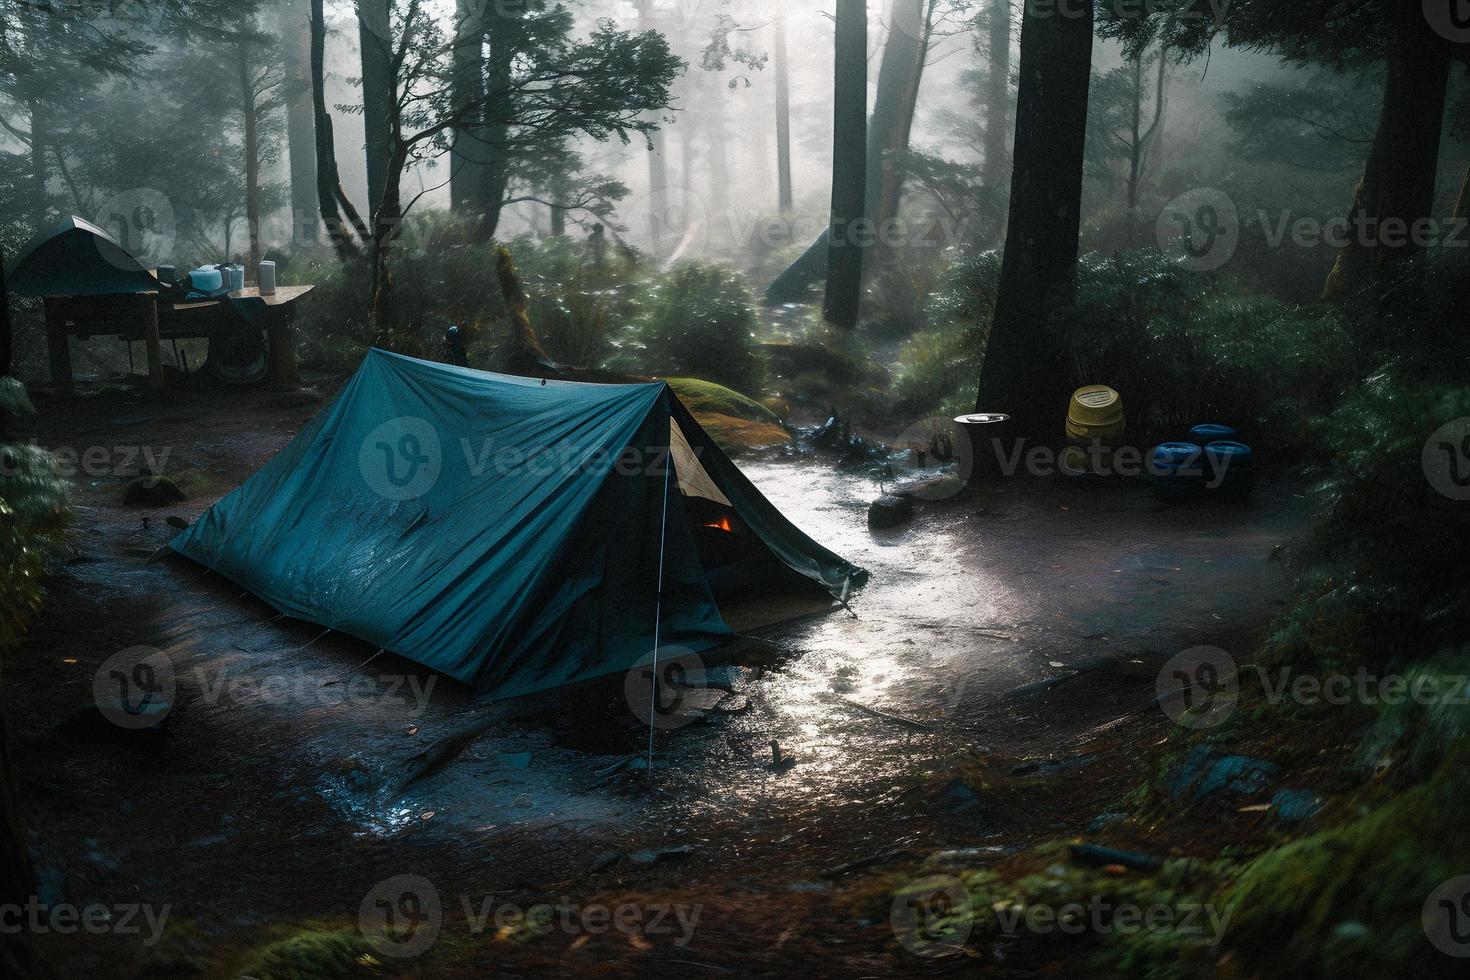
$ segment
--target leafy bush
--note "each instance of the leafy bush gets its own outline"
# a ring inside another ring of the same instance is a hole
[[[876,338],[909,336],[924,323],[926,304],[945,279],[949,254],[931,244],[920,243],[900,246],[888,253],[888,261],[873,270],[873,282],[866,299],[864,330]]]
[[[1328,410],[1354,374],[1349,326],[1335,308],[1302,307],[1271,300],[1228,296],[1216,281],[1191,273],[1155,251],[1140,251],[1108,257],[1089,255],[1080,260],[1074,302],[1063,315],[1074,384],[1106,383],[1123,394],[1131,431],[1152,438],[1176,437],[1197,421],[1221,421],[1237,425],[1258,445],[1302,444],[1309,438],[1312,416]]]
[[[0,443],[0,650],[9,649],[19,641],[31,617],[39,610],[42,596],[41,580],[48,546],[59,544],[69,519],[66,488],[51,454],[37,447],[23,444]],[[20,383],[11,377],[0,379],[0,415],[29,410],[29,402]]]
[[[962,252],[930,297],[923,317],[929,327],[913,336],[900,347],[894,381],[895,408],[906,415],[957,414],[973,408],[976,383],[991,320],[1000,267],[999,251]]]
[[[529,298],[532,324],[550,356],[569,365],[596,368],[612,352],[614,339],[636,313],[646,286],[638,280],[638,255],[609,241],[597,260],[592,243],[519,237],[508,244]],[[430,356],[440,356],[445,331],[451,323],[461,326],[473,366],[499,368],[506,312],[496,273],[495,243],[475,243],[464,223],[438,218],[423,223],[393,260],[394,303],[407,315],[410,329]],[[367,314],[369,272],[361,263],[332,263],[293,270],[293,281],[314,282],[317,288],[298,321],[304,363],[332,370],[350,370],[374,341]]]
[[[756,320],[749,288],[741,275],[718,265],[692,262],[676,266],[654,288],[648,306],[634,325],[634,337],[645,353],[643,370],[667,374],[684,374],[716,382],[746,393],[759,389],[764,375],[764,366],[758,354],[754,334]]]
[[[1444,422],[1470,416],[1470,386],[1423,382],[1417,372],[1396,364],[1374,374],[1344,398],[1340,406],[1319,423],[1319,436],[1332,454],[1317,492],[1326,513],[1304,558],[1298,601],[1273,634],[1267,655],[1278,661],[1340,667],[1401,665],[1421,660],[1462,637],[1470,626],[1470,562],[1461,543],[1470,535],[1470,514],[1462,503],[1440,494],[1426,478],[1421,457],[1428,439]]]
[[[565,238],[539,240],[523,237],[509,244],[530,300],[530,318],[547,352],[559,362],[586,368],[598,368],[613,351],[613,345],[639,311],[646,284],[638,279],[638,257],[609,242],[599,247],[590,242],[573,242]]]
[[[1188,272],[1155,251],[1137,251],[1110,256],[1088,255],[1079,260],[1074,302],[1060,314],[1072,384],[1106,383],[1122,393],[1131,431],[1146,439],[1173,437],[1199,421],[1217,420],[1236,424],[1260,445],[1303,445],[1309,441],[1314,417],[1328,410],[1354,377],[1354,348],[1350,324],[1337,309],[1325,306],[1303,307],[1265,299],[1236,298],[1211,279]],[[930,328],[902,347],[895,393],[901,407],[916,414],[965,408],[979,373],[1000,271],[999,253],[984,251],[961,260],[929,306]]]

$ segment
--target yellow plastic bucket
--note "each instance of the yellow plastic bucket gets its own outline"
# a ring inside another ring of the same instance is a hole
[[[1106,441],[1116,439],[1123,434],[1125,423],[1123,401],[1119,393],[1106,385],[1086,385],[1076,390],[1070,400],[1066,422],[1066,432],[1069,439],[1083,441],[1098,439]]]

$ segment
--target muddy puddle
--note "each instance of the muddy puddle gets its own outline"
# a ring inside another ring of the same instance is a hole
[[[701,825],[780,819],[824,808],[876,804],[904,775],[1004,736],[1005,717],[987,715],[1006,691],[1114,655],[1161,659],[1192,645],[1222,642],[1228,628],[1267,621],[1284,588],[1284,570],[1270,556],[1300,522],[1306,502],[1288,487],[1263,487],[1248,505],[1162,507],[1140,486],[1104,483],[1001,486],[922,506],[912,522],[891,531],[869,531],[865,509],[878,490],[873,479],[805,459],[743,463],[753,482],[810,535],[873,573],[849,614],[840,610],[764,632],[785,652],[777,669],[726,666],[708,672],[713,691],[689,693],[653,734],[653,778],[647,775],[648,728],[618,682],[501,703],[479,703],[462,688],[384,656],[355,672],[378,685],[350,708],[277,712],[317,793],[366,834],[431,833],[496,836],[545,828],[593,834],[673,840]],[[291,657],[273,656],[268,666],[239,659],[238,669],[332,671],[373,652],[361,645],[332,638]],[[423,756],[453,733],[474,728],[481,732],[438,768]],[[773,765],[773,739],[793,765]],[[312,631],[297,623],[289,632],[310,639]],[[227,723],[248,728],[250,720],[232,716]]]

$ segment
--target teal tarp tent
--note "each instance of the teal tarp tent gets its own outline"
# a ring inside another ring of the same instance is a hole
[[[102,228],[73,215],[32,240],[22,251],[7,274],[9,289],[16,296],[89,296],[158,291],[159,283],[144,266]]]
[[[628,669],[653,650],[655,610],[660,610],[660,643],[705,650],[731,636],[718,603],[754,592],[788,593],[803,588],[841,594],[863,583],[867,573],[821,547],[783,517],[712,442],[665,383],[597,385],[502,376],[373,350],[339,396],[277,456],[173,541],[174,549],[247,588],[286,614],[353,635],[502,697],[522,694]]]

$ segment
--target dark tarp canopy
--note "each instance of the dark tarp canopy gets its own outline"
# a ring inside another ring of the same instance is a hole
[[[103,229],[76,216],[71,216],[31,241],[21,252],[7,273],[9,291],[14,295],[35,296],[90,296],[159,291],[159,282],[144,266]]]
[[[714,444],[666,384],[584,384],[497,375],[373,350],[339,396],[282,451],[172,542],[174,549],[249,589],[283,612],[357,637],[504,698],[627,670],[652,651],[657,608],[660,643],[707,650],[731,637],[718,603],[740,595],[824,590],[838,596],[865,582],[866,573],[819,545],[789,522]]]

